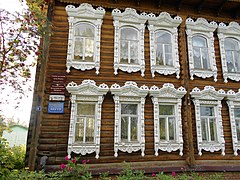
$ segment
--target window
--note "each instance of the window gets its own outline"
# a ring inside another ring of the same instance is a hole
[[[150,41],[150,57],[151,69],[152,77],[156,76],[155,75],[155,72],[166,75],[172,74],[176,73],[176,77],[179,78],[180,70],[178,50],[178,32],[177,28],[180,24],[182,21],[181,17],[177,16],[173,18],[167,12],[163,12],[157,17],[153,14],[149,14],[148,21],[148,25]]]
[[[89,154],[95,152],[96,154],[96,158],[99,158],[100,148],[100,137],[101,119],[101,115],[102,103],[104,98],[103,96],[107,93],[109,89],[107,85],[105,84],[96,85],[95,81],[91,80],[85,80],[79,85],[73,82],[69,83],[66,88],[71,95],[71,115],[69,131],[68,146],[68,156],[70,157],[72,152],[83,155]]]
[[[66,10],[68,15],[69,27],[68,47],[67,58],[67,64],[66,62],[67,70],[69,74],[71,67],[82,70],[82,71],[89,70],[95,68],[96,70],[96,74],[99,74],[100,64],[100,40],[102,20],[105,13],[104,9],[100,7],[95,10],[90,4],[84,3],[77,8],[72,5],[66,6]]]
[[[179,150],[179,155],[183,156],[183,142],[182,127],[181,110],[182,102],[181,98],[186,94],[185,88],[181,87],[175,89],[174,85],[166,82],[160,90],[157,86],[152,86],[150,89],[150,96],[152,96],[152,100],[154,107],[154,139],[155,155],[158,156],[158,151],[160,150],[170,152],[174,151]]]
[[[206,38],[199,36],[195,36],[192,38],[193,44],[194,67],[196,69],[210,69],[210,65],[208,53],[207,41]]]
[[[202,129],[202,140],[206,142],[217,141],[217,136],[216,121],[215,108],[210,106],[200,106],[201,125]]]
[[[231,22],[227,27],[224,23],[220,23],[218,29],[218,34],[220,49],[221,58],[223,75],[224,79],[224,82],[227,83],[229,78],[230,79],[236,81],[240,81],[240,25],[236,22]]]
[[[114,43],[114,74],[117,75],[118,73],[118,69],[122,70],[122,71],[130,73],[134,72],[141,71],[141,76],[144,76],[145,69],[144,52],[144,37],[145,23],[147,19],[147,15],[143,12],[141,15],[137,14],[136,9],[126,8],[123,13],[118,9],[114,9],[112,12],[114,22],[113,23],[115,28]]]
[[[225,95],[225,91],[221,89],[217,91],[216,91],[214,87],[210,86],[205,86],[203,91],[202,89],[202,92],[199,88],[195,87],[190,94],[193,99],[194,104],[195,108],[195,115],[197,135],[198,154],[201,156],[202,154],[202,150],[208,151],[212,152],[221,150],[222,151],[222,155],[225,155],[225,144],[223,130],[221,111],[221,106],[222,108],[221,101]]]
[[[231,125],[232,139],[234,155],[237,156],[238,154],[238,150],[240,150],[240,91],[236,93],[234,91],[230,90],[227,93],[227,102],[229,109],[230,121]]]
[[[144,112],[145,98],[148,93],[148,87],[144,85],[139,88],[135,82],[131,81],[127,81],[123,87],[117,84],[113,84],[110,89],[111,93],[114,95],[115,109],[115,125],[114,132],[115,136],[114,141],[114,152],[115,152],[114,156],[117,157],[119,150],[125,152],[132,153],[141,150],[141,155],[144,156],[145,146],[145,139],[144,116]]]
[[[189,65],[190,77],[193,81],[194,75],[198,77],[205,78],[213,77],[215,82],[216,80],[217,82],[217,70],[215,57],[214,44],[214,40],[213,33],[217,27],[217,23],[213,22],[208,23],[206,19],[202,18],[198,18],[194,23],[194,20],[190,18],[189,17],[186,21],[186,28],[188,47],[188,53]]]

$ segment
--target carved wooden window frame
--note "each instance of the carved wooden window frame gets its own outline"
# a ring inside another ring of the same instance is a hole
[[[179,80],[180,76],[180,66],[179,62],[178,43],[178,27],[182,21],[182,18],[178,16],[172,18],[169,13],[165,12],[163,12],[157,17],[156,18],[155,14],[149,14],[148,17],[148,24],[150,43],[150,62],[152,77],[155,77],[155,72],[159,73],[160,74],[168,75],[176,73],[176,76]],[[157,65],[156,60],[155,34],[159,31],[163,31],[168,32],[171,36],[171,40],[172,56],[173,66]]]
[[[170,152],[174,151],[179,150],[179,155],[183,156],[183,141],[182,126],[181,109],[182,103],[182,99],[181,99],[186,93],[186,92],[185,88],[181,87],[180,86],[177,90],[172,83],[165,83],[162,88],[159,89],[156,85],[155,87],[155,85],[150,88],[150,96],[152,96],[152,100],[154,108],[154,145],[155,155],[158,156],[158,150],[160,150]],[[175,109],[175,114],[176,120],[175,118],[176,136],[176,141],[167,141],[169,142],[164,141],[164,142],[160,140],[159,123],[159,105],[164,105],[162,104],[173,105],[174,105]]]
[[[225,96],[225,91],[221,89],[217,91],[216,91],[214,87],[210,86],[205,86],[203,90],[200,90],[200,89],[196,87],[192,90],[190,94],[193,99],[194,104],[195,108],[195,115],[196,123],[197,137],[198,153],[201,157],[202,153],[202,150],[208,151],[212,152],[221,150],[222,151],[221,155],[225,155],[225,143],[223,131],[222,119],[221,110],[222,106],[221,101]],[[217,141],[204,142],[202,139],[202,131],[201,122],[200,107],[203,106],[210,106],[215,108],[216,123],[217,133]]]
[[[237,156],[238,154],[238,152],[236,151],[240,150],[240,141],[238,141],[237,136],[236,125],[235,114],[234,112],[235,108],[240,108],[240,90],[236,94],[233,90],[229,90],[227,93],[227,102],[229,109],[230,121],[231,125],[232,139],[234,155]]]
[[[126,8],[124,12],[122,12],[118,9],[114,9],[112,12],[113,21],[114,29],[114,74],[117,75],[118,73],[118,69],[122,70],[122,71],[130,73],[134,72],[141,71],[141,76],[144,76],[145,69],[144,50],[144,39],[145,23],[147,19],[147,15],[146,13],[138,14],[135,9],[130,8]],[[139,42],[138,51],[138,64],[124,64],[120,62],[120,38],[121,29],[123,28],[133,28],[138,31]]]
[[[79,85],[73,82],[69,83],[66,88],[71,95],[71,109],[70,124],[69,128],[68,147],[68,155],[70,158],[72,152],[83,155],[89,154],[95,152],[96,154],[95,158],[99,159],[100,147],[100,139],[101,123],[101,119],[102,103],[104,99],[104,96],[109,90],[108,86],[104,83],[97,86],[95,81],[91,80],[83,80],[81,84]],[[75,143],[75,129],[77,118],[77,105],[80,103],[89,103],[93,104],[94,103],[96,105],[95,110],[95,127],[94,142],[92,143]]]
[[[194,23],[194,19],[188,18],[186,20],[186,31],[187,37],[188,51],[189,67],[190,75],[190,79],[193,80],[194,79],[194,75],[205,79],[206,78],[213,77],[215,82],[217,81],[217,70],[215,57],[214,42],[214,38],[213,33],[217,27],[217,23],[213,21],[209,23],[208,23],[206,19],[202,18],[198,18]],[[210,67],[210,69],[198,69],[194,68],[193,47],[193,45],[192,40],[194,36],[199,36],[204,37],[207,41],[208,52]]]
[[[99,74],[100,64],[100,44],[101,28],[103,16],[105,15],[105,10],[101,7],[99,7],[95,9],[90,4],[86,3],[82,3],[79,7],[75,8],[75,6],[71,5],[66,6],[66,11],[68,15],[69,29],[68,41],[67,60],[66,64],[67,70],[65,70],[69,73],[70,72],[70,68],[72,67],[76,69],[80,69],[81,71],[90,70],[95,68],[96,70],[96,74]],[[75,27],[81,23],[89,24],[94,27],[94,47],[93,62],[81,62],[77,60],[74,59],[74,48],[75,36],[74,38]]]
[[[145,98],[147,95],[149,90],[147,86],[144,85],[140,87],[138,87],[136,82],[131,81],[127,81],[124,86],[121,87],[119,84],[113,84],[110,88],[111,93],[114,95],[113,97],[115,104],[115,116],[114,137],[114,156],[117,157],[118,155],[118,151],[126,152],[130,153],[135,152],[141,150],[141,155],[144,156],[145,146],[145,135],[144,114]],[[138,142],[130,142],[132,143],[121,142],[121,103],[138,104],[138,122],[137,126],[138,132]]]
[[[240,81],[240,73],[234,73],[228,72],[227,65],[225,47],[225,43],[224,43],[226,38],[231,38],[236,40],[237,41],[240,49],[240,25],[236,22],[230,22],[228,26],[226,24],[222,23],[219,24],[218,29],[218,34],[220,50],[221,59],[222,67],[224,82],[226,83],[229,81],[226,79],[230,79],[236,81]]]

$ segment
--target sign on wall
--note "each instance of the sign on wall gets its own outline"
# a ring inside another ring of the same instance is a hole
[[[63,114],[64,112],[64,102],[49,102],[48,105],[48,113],[59,114]]]

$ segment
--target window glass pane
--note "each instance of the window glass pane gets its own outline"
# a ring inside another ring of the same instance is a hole
[[[94,26],[91,25],[86,23],[81,23],[76,26],[74,35],[77,36],[92,37],[94,37]]]
[[[226,51],[226,59],[228,72],[235,72],[234,63],[232,62],[234,62],[233,58],[233,54],[232,51]]]
[[[234,52],[235,66],[235,70],[236,72],[240,72],[240,48],[239,50]]]
[[[128,117],[122,117],[121,120],[121,141],[123,142],[127,142],[128,140]]]
[[[164,118],[160,118],[159,124],[160,124],[159,128],[160,127],[159,131],[160,129],[160,139],[162,140],[166,140],[166,131],[165,133],[166,129],[166,125],[165,122],[166,124],[166,119]]]
[[[202,68],[201,57],[200,48],[194,47],[193,50],[194,66],[194,68]]]
[[[224,44],[225,50],[239,50],[238,43],[235,39],[231,38],[226,38]]]
[[[121,31],[121,40],[138,40],[138,31],[132,28],[122,28]]]
[[[208,106],[201,106],[200,109],[200,115],[203,116],[215,116],[214,111],[214,107]]]
[[[121,104],[121,114],[135,115],[139,114],[137,112],[137,109],[138,105],[136,104]]]
[[[236,122],[236,130],[237,136],[237,140],[240,141],[240,119],[236,120],[235,124]]]
[[[77,118],[76,126],[75,133],[75,141],[79,142],[83,142],[84,132],[84,119],[82,118]]]
[[[130,63],[137,64],[138,56],[138,42],[134,41],[130,43]]]
[[[210,119],[209,122],[210,120],[209,124],[210,122],[210,129],[211,141],[216,141],[217,139],[216,124],[215,119]]]
[[[75,38],[74,53],[74,58],[77,59],[82,59],[83,55],[83,38]]]
[[[208,50],[205,48],[200,49],[202,50],[202,56],[203,68],[206,69],[210,69],[210,65],[208,55]]]
[[[165,31],[157,31],[159,32],[155,33],[155,38],[157,43],[162,42],[160,43],[169,44],[173,41],[171,41],[171,37],[170,33],[169,33]]]
[[[174,105],[159,105],[159,115],[174,115]]]
[[[192,39],[193,46],[198,47],[207,47],[207,40],[204,38],[200,36],[194,36]]]
[[[169,140],[170,140],[174,141],[175,139],[175,118],[171,117],[168,119],[169,136]]]
[[[157,43],[156,48],[156,65],[164,65],[163,58],[163,44]]]
[[[240,108],[235,108],[234,110],[235,118],[240,118]]]
[[[171,66],[173,65],[172,56],[172,54],[165,54],[165,56],[166,60],[165,58],[166,65]]]
[[[94,118],[87,118],[86,125],[86,138],[85,142],[94,142]]]
[[[207,128],[208,130],[207,125],[207,119],[205,118],[201,118],[201,125],[202,135],[202,139],[203,141],[207,141],[208,140],[207,135],[208,137],[208,133]]]
[[[130,137],[131,141],[137,141],[138,140],[137,137],[137,132],[138,134],[137,127],[137,119],[138,121],[137,117],[131,117],[131,139]]]
[[[86,104],[78,103],[77,110],[77,114],[80,115],[95,115],[95,104]]]
[[[124,40],[121,40],[120,43],[120,50],[121,48],[120,55],[120,62],[123,63],[127,64],[128,62],[128,41]]]
[[[92,38],[86,38],[85,41],[85,60],[89,61],[93,61],[94,47],[94,39]]]

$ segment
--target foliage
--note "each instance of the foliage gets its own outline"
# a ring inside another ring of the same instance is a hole
[[[119,180],[141,180],[146,179],[146,176],[144,175],[144,171],[140,170],[132,170],[130,166],[130,164],[124,162],[124,166],[125,166],[123,170],[118,177]]]
[[[31,77],[31,70],[35,66],[37,57],[41,61],[41,56],[40,41],[41,37],[46,34],[47,24],[47,13],[46,4],[45,0],[18,0],[23,2],[27,1],[28,8],[24,8],[22,12],[15,12],[11,13],[5,10],[0,8],[0,91],[7,89],[9,92],[9,89],[18,95],[15,99],[21,99],[25,92],[31,90],[29,85],[25,86]],[[0,101],[0,104],[8,103],[7,97]]]
[[[53,172],[48,173],[44,173],[43,171],[38,172],[34,171],[20,170],[15,169],[10,172],[9,171],[7,176],[1,176],[4,178],[0,178],[0,180],[15,179],[24,179],[33,180],[37,179],[48,180],[63,180],[68,179],[72,180],[83,179],[83,180],[88,179],[92,179],[91,173],[89,172],[87,164],[90,160],[83,160],[82,163],[78,164],[79,160],[78,158],[69,159],[66,155],[65,159],[67,162],[67,164],[61,164],[60,167],[61,170]],[[149,176],[145,175],[143,170],[134,170],[131,168],[129,163],[124,162],[123,165],[124,167],[120,174],[114,179],[123,180],[145,180],[149,179],[156,180],[210,180],[208,179],[215,180],[223,180],[224,178],[223,174],[219,173],[213,174],[201,174],[194,172],[183,172],[179,173],[173,172],[170,174],[166,174],[163,172],[157,173],[153,173]],[[104,172],[99,175],[99,180],[111,180],[108,172]]]
[[[12,170],[17,169],[15,170],[23,169],[24,167],[25,149],[25,147],[23,146],[16,146],[12,148],[11,149],[6,141],[6,140],[0,137],[0,177],[2,177],[3,178],[8,176]]]

